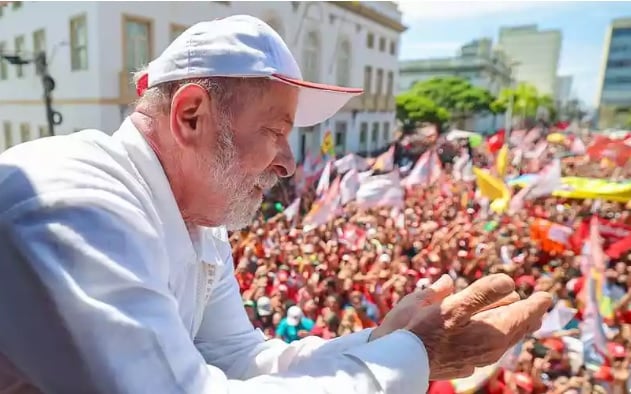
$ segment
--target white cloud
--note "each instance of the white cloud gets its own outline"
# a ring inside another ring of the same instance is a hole
[[[453,1],[446,0],[439,1],[417,1],[403,0],[398,2],[399,8],[403,13],[404,23],[415,22],[421,20],[455,20],[463,18],[472,18],[500,13],[511,12],[534,7],[538,3],[518,1]]]

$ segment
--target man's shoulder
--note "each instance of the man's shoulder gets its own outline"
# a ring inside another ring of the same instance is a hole
[[[21,144],[12,148],[0,155],[0,215],[20,204],[35,199],[41,203],[45,200],[52,201],[64,201],[71,195],[107,194],[125,198],[132,198],[136,192],[132,192],[129,185],[135,181],[134,169],[125,149],[119,141],[98,130],[91,129],[68,135],[44,138]]]

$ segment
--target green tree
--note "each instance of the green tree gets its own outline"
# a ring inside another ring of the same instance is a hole
[[[555,101],[548,95],[540,95],[535,86],[525,83],[520,83],[514,88],[507,88],[502,90],[495,101],[489,106],[494,113],[505,113],[512,102],[512,116],[519,119],[523,122],[529,118],[537,118],[539,108],[543,108],[547,111],[550,121],[556,117]]]
[[[443,123],[448,120],[463,120],[475,114],[491,111],[491,104],[495,99],[487,90],[474,86],[466,80],[458,77],[438,77],[415,83],[410,90],[401,94],[397,99],[397,116],[403,123],[418,122],[429,122],[437,124]]]
[[[422,122],[427,122],[440,125],[446,122],[450,119],[450,113],[444,108],[439,106],[433,101],[427,97],[419,96],[410,91],[397,95],[396,102],[396,110],[397,118],[403,122],[405,128],[414,128],[415,125]]]

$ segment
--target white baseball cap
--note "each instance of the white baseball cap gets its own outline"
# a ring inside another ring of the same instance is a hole
[[[286,320],[288,325],[294,327],[299,325],[301,320],[304,316],[303,312],[300,308],[300,307],[294,305],[289,308],[287,312],[287,316]]]
[[[295,127],[306,127],[321,123],[335,114],[353,97],[362,93],[362,89],[335,86],[305,81],[297,63],[283,39],[267,24],[255,17],[244,15],[237,15],[210,21],[197,23],[185,31],[170,44],[159,57],[149,63],[146,75],[138,80],[137,89],[140,96],[146,89],[162,83],[194,78],[215,77],[262,77],[276,80],[298,88],[299,93],[298,105],[294,121]]]

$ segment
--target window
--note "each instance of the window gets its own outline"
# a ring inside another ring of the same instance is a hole
[[[5,121],[3,126],[4,138],[4,146],[6,150],[12,146],[13,146],[13,139],[11,123],[7,121]]]
[[[305,80],[312,81],[317,81],[319,78],[319,61],[320,57],[319,38],[316,32],[311,31],[305,36],[305,42],[303,52],[303,76]]]
[[[365,66],[364,81],[364,89],[367,94],[373,93],[372,92],[372,67],[370,66]]]
[[[384,52],[385,52],[386,48],[386,39],[384,37],[380,37],[379,42],[379,51]]]
[[[377,69],[376,72],[376,87],[375,91],[377,96],[381,96],[383,92],[383,69]]]
[[[46,39],[45,30],[43,29],[39,29],[33,33],[33,52],[36,57],[40,52],[46,52]]]
[[[148,64],[151,59],[152,51],[152,26],[150,21],[146,19],[124,16],[124,62],[125,70],[131,73]]]
[[[70,43],[71,65],[71,71],[87,70],[88,66],[87,37],[87,23],[86,14],[72,18],[70,21]]]
[[[346,122],[341,122],[339,121],[335,123],[335,136],[334,134],[335,150],[336,154],[341,154],[345,153],[346,142],[347,124]]]
[[[13,3],[12,1],[12,6],[13,10],[16,10],[22,7],[22,2],[20,1],[14,1]]]
[[[379,124],[378,122],[374,122],[372,126],[371,139],[372,143],[375,144],[378,142],[379,132]]]
[[[362,151],[366,152],[367,150],[367,145],[368,137],[367,139],[368,129],[368,123],[364,122],[362,122],[360,126],[360,134],[359,138],[360,146],[360,151]]]
[[[617,28],[613,30],[612,35],[612,40],[613,38],[629,36],[631,35],[631,28]]]
[[[372,49],[374,46],[374,42],[375,38],[373,33],[368,33],[367,36],[367,41],[366,43],[367,47]]]
[[[386,96],[388,97],[392,97],[393,95],[393,91],[394,75],[392,71],[389,71],[387,74],[387,83]]]
[[[23,35],[15,38],[15,51],[17,55],[23,54],[23,53],[25,49],[25,39]],[[17,65],[16,68],[17,73],[17,77],[20,78],[24,77],[24,66],[22,65]]]
[[[624,60],[609,60],[607,64],[607,67],[612,68],[626,68],[631,66],[631,60],[626,59]]]
[[[386,143],[389,143],[390,141],[390,123],[388,122],[384,122],[383,127],[383,138]]]
[[[175,24],[171,24],[170,29],[170,42],[172,42],[184,32],[187,28],[186,26]]]
[[[307,153],[313,150],[313,145],[315,141],[314,135],[315,135],[315,126],[310,126],[308,127],[303,127],[299,128],[300,142],[300,148],[299,153],[301,161],[305,159]]]
[[[31,140],[30,127],[31,126],[27,123],[21,123],[20,126],[20,141],[22,142],[26,142]]]
[[[396,55],[396,49],[397,47],[396,42],[392,41],[390,43],[390,54],[392,55]]]
[[[6,61],[2,58],[0,58],[0,80],[6,80],[8,77],[8,65]],[[6,43],[2,42],[0,42],[0,53],[2,53],[6,48]]]
[[[351,47],[348,39],[341,42],[337,59],[337,66],[336,70],[337,78],[337,84],[341,86],[350,86],[351,62]]]

